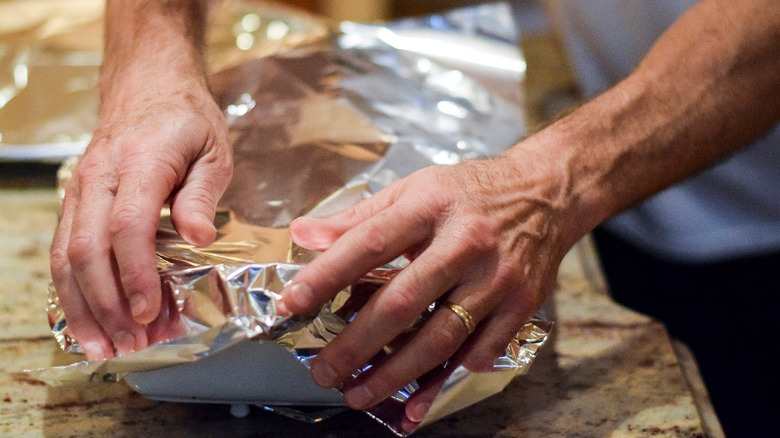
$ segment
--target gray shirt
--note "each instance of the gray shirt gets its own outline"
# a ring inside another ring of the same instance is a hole
[[[780,251],[780,123],[760,139],[721,162],[693,177],[658,194],[634,208],[607,221],[605,226],[636,245],[659,255],[681,261],[706,262],[764,253]],[[603,91],[630,73],[655,41],[694,1],[690,0],[553,0],[573,65],[584,92],[591,96]]]

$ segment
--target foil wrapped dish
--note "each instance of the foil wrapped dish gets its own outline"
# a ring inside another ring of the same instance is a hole
[[[420,168],[498,155],[525,135],[521,82],[525,68],[511,6],[501,3],[474,6],[436,15],[378,24],[329,23],[253,2],[225,1],[211,33],[209,50],[223,49],[213,56],[211,86],[228,122],[234,153],[234,177],[221,201],[215,222],[219,235],[213,244],[202,249],[185,243],[174,230],[167,211],[162,212],[157,238],[158,269],[164,293],[164,310],[149,327],[157,342],[140,351],[105,360],[27,371],[33,377],[51,384],[125,381],[138,392],[152,399],[231,404],[236,415],[243,415],[246,406],[253,405],[306,421],[318,421],[345,408],[339,392],[315,386],[307,370],[312,357],[346,326],[368,296],[406,266],[402,258],[365,275],[311,317],[280,317],[275,304],[284,285],[316,254],[292,244],[286,228],[298,215],[325,216],[351,205]],[[551,333],[552,323],[541,316],[527,323],[488,373],[473,373],[462,367],[454,368],[421,425],[428,424],[502,390],[516,376],[526,372]],[[414,382],[366,413],[400,436],[409,434],[400,425],[404,403],[418,385]],[[70,335],[53,286],[49,292],[48,316],[55,337],[65,351],[78,354],[81,348]],[[60,170],[61,182],[67,181],[79,154],[72,151]],[[240,34],[255,31],[253,43],[236,52]],[[49,146],[49,160],[68,154]],[[280,36],[285,28],[288,39],[268,41],[268,34]],[[434,302],[418,321],[423,322],[438,305]],[[318,406],[318,410],[300,410],[298,406]],[[392,344],[384,352],[392,355]]]

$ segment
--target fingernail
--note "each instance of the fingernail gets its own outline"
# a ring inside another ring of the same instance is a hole
[[[408,418],[414,422],[421,422],[429,410],[431,405],[430,403],[426,402],[422,402],[413,407],[411,413],[412,415]]]
[[[333,368],[328,364],[324,362],[314,362],[311,367],[312,378],[318,385],[327,388],[335,387],[337,383],[337,375]]]
[[[135,337],[127,331],[121,331],[116,334],[114,338],[114,344],[117,350],[122,353],[128,353],[134,351],[135,347]]]
[[[283,290],[283,296],[289,303],[289,300],[301,307],[305,307],[305,304],[313,300],[313,292],[309,285],[303,282],[293,282]]]
[[[146,311],[148,304],[146,297],[142,294],[138,293],[129,298],[129,302],[132,316],[136,318],[143,314]]]
[[[349,389],[345,392],[344,397],[348,405],[354,409],[362,410],[371,406],[374,399],[374,394],[364,386],[358,386]]]
[[[288,316],[290,313],[286,306],[283,302],[282,300],[277,300],[275,304],[276,304],[276,314],[280,316]]]
[[[82,349],[88,360],[96,360],[105,359],[111,356],[110,352],[107,352],[100,343],[94,342],[86,342],[84,343],[80,343]]]

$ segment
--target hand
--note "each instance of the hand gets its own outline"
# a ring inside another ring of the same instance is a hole
[[[562,256],[584,232],[563,222],[570,204],[565,185],[560,187],[553,165],[544,167],[553,161],[531,150],[518,161],[505,155],[491,160],[465,162],[454,166],[424,168],[353,207],[326,219],[297,218],[289,227],[293,240],[303,247],[324,252],[297,274],[283,292],[282,311],[308,314],[365,273],[405,253],[412,263],[370,298],[347,328],[318,354],[311,367],[313,379],[324,388],[342,385],[347,404],[356,409],[367,409],[449,358],[473,371],[489,370],[513,337],[540,307],[553,286]],[[414,321],[432,302],[445,298],[468,310],[478,327],[470,337],[462,321],[449,309],[437,310],[412,339],[393,354],[350,382],[350,376]],[[416,392],[406,405],[406,415],[411,423],[420,422],[443,380],[440,375]]]
[[[232,166],[224,118],[201,77],[195,80],[183,76],[167,78],[160,74],[145,81],[117,79],[103,103],[100,122],[66,189],[61,218],[51,249],[51,265],[53,280],[72,335],[78,340],[90,361],[143,348],[157,339],[148,339],[144,326],[157,318],[161,305],[161,291],[155,249],[155,237],[161,209],[166,201],[170,202],[172,222],[183,238],[194,245],[208,245],[214,240],[216,231],[212,222],[217,202],[231,178]]]

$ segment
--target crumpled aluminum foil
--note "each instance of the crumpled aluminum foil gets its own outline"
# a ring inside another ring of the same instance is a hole
[[[76,381],[115,381],[128,374],[199,360],[243,341],[261,339],[277,341],[305,364],[350,321],[367,297],[406,265],[403,258],[374,271],[340,293],[315,316],[284,318],[277,315],[275,304],[284,285],[316,254],[293,245],[285,228],[299,215],[325,216],[364,199],[394,181],[428,165],[445,165],[501,153],[525,135],[520,84],[525,66],[517,45],[518,36],[508,4],[491,4],[457,10],[450,13],[380,25],[342,23],[328,38],[269,56],[239,62],[214,74],[211,82],[216,98],[225,112],[234,149],[235,176],[222,199],[217,217],[218,238],[207,248],[192,247],[178,237],[165,210],[162,214],[157,241],[159,268],[166,304],[158,319],[149,326],[150,340],[156,343],[140,351],[113,359],[31,371],[32,376],[54,384]],[[527,323],[489,373],[472,373],[461,367],[454,369],[421,425],[427,424],[503,389],[515,375],[525,373],[549,334],[552,324],[540,318]],[[417,387],[415,382],[367,412],[399,435],[408,434],[401,426],[404,402]],[[50,289],[49,316],[55,336],[66,351],[80,352],[79,344],[71,338],[54,288]],[[61,180],[67,181],[72,162],[61,168]],[[437,309],[434,302],[419,321]],[[392,355],[393,345],[386,346],[385,352]]]

